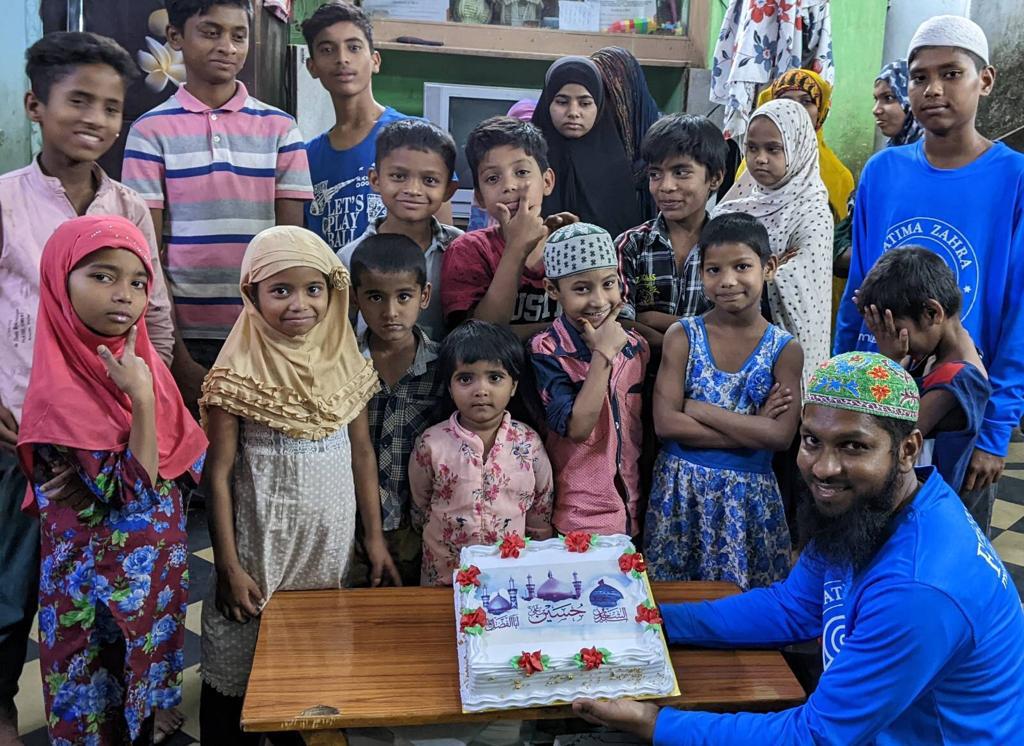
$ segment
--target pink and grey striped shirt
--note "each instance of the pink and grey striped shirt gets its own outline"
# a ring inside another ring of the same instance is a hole
[[[293,117],[248,95],[241,81],[234,96],[222,106],[214,110],[194,97],[183,87],[163,103],[136,120],[127,137],[122,180],[141,195],[151,209],[164,209],[165,269],[175,304],[178,324],[184,338],[225,339],[242,308],[239,286],[241,260],[246,246],[255,234],[275,224],[275,199],[310,200],[313,195],[304,143]]]

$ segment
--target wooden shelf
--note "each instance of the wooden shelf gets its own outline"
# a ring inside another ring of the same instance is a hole
[[[422,53],[550,61],[566,55],[589,55],[602,47],[619,46],[629,50],[643,65],[661,67],[705,67],[707,41],[707,2],[694,1],[691,12],[691,28],[695,33],[691,36],[572,32],[548,29],[474,24],[374,20],[375,46],[383,50],[410,51]],[[398,43],[396,39],[403,36],[441,42],[443,46]]]

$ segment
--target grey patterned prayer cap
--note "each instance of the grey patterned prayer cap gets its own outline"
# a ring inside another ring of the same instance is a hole
[[[609,233],[600,227],[587,223],[578,222],[560,228],[550,235],[546,242],[544,254],[545,273],[547,278],[552,280],[596,269],[607,268],[618,268],[618,258],[614,243]]]

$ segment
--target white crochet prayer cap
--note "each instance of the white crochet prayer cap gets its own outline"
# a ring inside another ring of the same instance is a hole
[[[985,64],[989,64],[989,49],[986,35],[980,26],[968,18],[955,15],[939,15],[924,21],[917,29],[908,47],[907,60],[911,59],[915,51],[923,47],[954,47],[972,52],[982,59]]]
[[[545,273],[547,278],[552,280],[596,269],[618,267],[618,258],[614,243],[609,233],[600,227],[586,223],[578,222],[560,228],[550,235],[546,242],[544,254]]]

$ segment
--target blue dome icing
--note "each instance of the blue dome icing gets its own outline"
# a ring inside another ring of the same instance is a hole
[[[623,594],[618,589],[611,585],[606,585],[602,578],[591,592],[589,596],[590,603],[594,606],[602,608],[615,608],[623,598]]]
[[[549,601],[559,601],[572,598],[578,598],[579,596],[570,583],[561,581],[553,577],[553,573],[549,570],[548,579],[537,589],[537,598]]]

